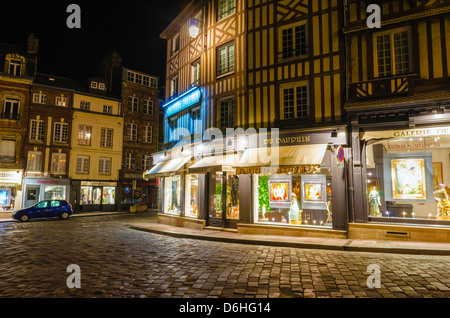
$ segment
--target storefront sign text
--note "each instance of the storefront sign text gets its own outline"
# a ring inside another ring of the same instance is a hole
[[[306,143],[311,141],[311,136],[296,136],[292,137],[285,137],[273,139],[272,138],[264,140],[264,144],[289,144]]]
[[[187,108],[200,102],[201,98],[201,92],[199,88],[195,87],[187,92],[176,99],[164,105],[163,107],[166,108],[166,116],[168,117],[173,115],[181,111],[182,110]]]
[[[450,134],[450,127],[443,127],[441,128],[421,129],[414,130],[396,131],[394,133],[394,137],[414,137],[433,136],[446,135]]]

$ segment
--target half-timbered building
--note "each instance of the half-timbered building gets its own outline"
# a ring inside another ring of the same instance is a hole
[[[341,31],[344,25],[342,0],[311,1],[207,0],[191,2],[162,33],[161,37],[167,41],[166,100],[161,107],[165,110],[163,151],[153,154],[155,166],[146,175],[159,176],[162,202],[159,217],[161,222],[200,227],[204,225],[236,228],[242,233],[268,233],[344,237],[347,229],[346,161],[349,154],[346,129],[346,117],[343,111],[345,99],[345,43]]]
[[[349,234],[351,238],[389,239],[396,238],[413,240],[444,241],[449,239],[445,231],[438,231],[428,225],[449,225],[449,212],[438,208],[438,202],[445,202],[446,194],[445,187],[450,183],[450,77],[450,1],[408,0],[386,1],[365,1],[347,0],[345,4],[345,25],[344,30],[347,60],[345,59],[347,91],[345,107],[351,126],[352,163],[350,167],[350,217]],[[381,28],[368,28],[366,21],[368,4],[377,4],[381,10]],[[404,223],[401,227],[392,224]]]

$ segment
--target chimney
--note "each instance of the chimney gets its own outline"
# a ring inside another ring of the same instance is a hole
[[[31,34],[28,36],[27,51],[27,52],[32,53],[33,53],[37,54],[38,52],[39,40],[36,38],[35,38],[33,34]]]
[[[120,55],[114,50],[112,54],[112,67],[121,67],[122,63],[122,59]]]

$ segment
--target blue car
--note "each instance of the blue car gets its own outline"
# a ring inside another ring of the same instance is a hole
[[[37,203],[30,207],[15,211],[12,214],[12,218],[25,222],[29,221],[30,219],[41,218],[59,217],[64,220],[69,218],[69,216],[73,214],[72,206],[68,202],[64,200],[46,200]]]

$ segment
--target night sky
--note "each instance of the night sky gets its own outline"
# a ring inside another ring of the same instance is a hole
[[[82,82],[88,77],[97,75],[102,60],[115,50],[122,56],[124,66],[163,78],[165,69],[165,49],[166,41],[158,36],[191,0],[175,0],[139,1],[129,0],[127,1],[48,1],[40,2],[36,1],[28,2],[2,1],[2,17],[0,21],[0,42],[26,46],[28,35],[32,33],[39,39],[38,72],[52,75],[68,77]],[[66,21],[70,14],[66,12],[67,6],[72,3],[78,4],[81,9],[81,29],[68,29]]]

